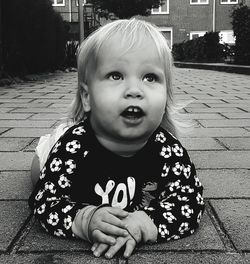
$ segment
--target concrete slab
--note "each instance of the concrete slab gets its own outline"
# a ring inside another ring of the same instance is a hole
[[[173,240],[165,243],[161,243],[150,245],[144,245],[139,248],[138,251],[152,251],[156,250],[169,251],[182,251],[193,250],[197,251],[208,250],[221,250],[221,251],[225,249],[223,244],[206,211],[203,216],[202,220],[198,229],[195,233],[188,237],[178,240]]]
[[[238,113],[240,114],[245,112],[240,109],[235,107],[229,108],[208,108],[210,107],[204,108],[193,108],[185,107],[186,110],[191,113],[224,113],[222,114],[227,113]]]
[[[90,251],[91,245],[88,243],[79,239],[71,240],[66,240],[62,238],[58,238],[51,235],[47,233],[46,232],[40,225],[36,220],[35,222],[26,238],[23,240],[21,245],[18,251],[21,252],[49,252],[54,251],[52,252],[59,251]]]
[[[250,138],[245,138],[237,137],[235,138],[219,138],[217,139],[229,149],[232,150],[250,150]]]
[[[249,219],[250,215],[250,200],[240,199],[235,200],[234,198],[230,200],[211,200],[212,205],[216,211],[219,218],[237,249],[240,250],[250,251],[250,241],[249,237],[250,231],[250,223]]]
[[[65,108],[58,108],[49,107],[45,108],[16,108],[11,111],[11,113],[64,113],[68,110]]]
[[[22,138],[39,137],[41,136],[52,132],[53,128],[14,128],[7,130],[8,129],[2,130],[7,132],[3,133],[2,133],[1,137],[13,137]]]
[[[19,151],[23,149],[31,143],[33,139],[31,138],[0,138],[0,151]]]
[[[7,264],[28,264],[26,263],[33,264],[86,264],[115,264],[117,263],[117,259],[115,258],[111,260],[108,260],[102,257],[100,258],[96,258],[89,253],[81,252],[75,252],[69,253],[71,252],[67,253],[60,253],[54,254],[56,253],[32,254],[22,254],[4,255],[0,255],[0,263]]]
[[[250,169],[250,151],[189,151],[189,154],[191,158],[194,162],[196,166],[196,168],[205,169]]]
[[[194,138],[207,137],[246,137],[250,137],[250,132],[243,128],[220,128],[204,128],[198,127],[200,128],[194,128],[192,132],[192,133],[186,135],[182,135],[182,137]]]
[[[32,184],[30,176],[30,171],[7,171],[3,172],[4,171],[0,172],[0,200],[13,200],[28,199],[29,196],[32,190]]]
[[[0,171],[3,170],[11,171],[20,170],[30,170],[31,162],[34,154],[33,153],[25,152],[5,152],[4,155],[0,155]]]
[[[3,113],[5,114],[0,114],[0,120],[20,120],[18,119],[24,120],[30,117],[32,115],[30,114],[24,114],[8,113]]]
[[[180,138],[180,141],[184,147],[188,150],[223,150],[227,149],[221,145],[223,144],[219,144],[215,139],[211,138],[191,138],[185,137],[187,138]]]
[[[243,127],[250,126],[250,119],[241,119],[233,120],[235,119],[228,120],[224,119],[226,120],[220,120],[219,122],[214,120],[200,120],[201,125],[205,127]]]
[[[0,201],[0,213],[1,211],[0,218],[0,251],[6,251],[8,248],[11,242],[17,234],[19,230],[22,226],[27,218],[30,212],[29,211],[27,202],[23,201]],[[0,263],[4,263],[2,262],[0,261]]]
[[[250,171],[242,169],[216,169],[214,170],[208,169],[204,170],[197,170],[197,174],[204,188],[204,197],[207,198],[250,198],[250,183],[249,179],[250,175]]]
[[[0,120],[0,127],[20,128],[30,127],[31,128],[41,128],[39,127],[45,128],[49,128],[54,124],[56,120],[48,121],[50,120],[44,121],[38,121],[20,120],[3,120],[5,121]]]
[[[246,264],[244,258],[239,254],[227,254],[219,253],[215,254],[215,253],[210,254],[206,253],[187,253],[183,254],[177,253],[166,253],[162,252],[148,253],[142,253],[144,254],[137,253],[131,256],[127,264],[169,264],[167,263],[176,264],[237,264]]]

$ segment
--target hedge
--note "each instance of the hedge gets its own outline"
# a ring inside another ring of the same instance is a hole
[[[197,38],[179,43],[174,44],[172,50],[173,57],[175,61],[179,61],[200,62],[218,62],[222,60],[223,54],[223,48],[221,44],[219,42],[219,32],[208,32],[202,37]]]
[[[3,62],[4,70],[15,75],[24,75],[28,73],[34,73],[54,70],[63,66],[65,58],[65,47],[67,36],[67,32],[65,24],[62,18],[53,8],[51,0],[7,0],[9,1],[3,1]]]

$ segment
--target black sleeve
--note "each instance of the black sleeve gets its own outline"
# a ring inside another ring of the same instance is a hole
[[[192,234],[198,226],[204,210],[204,202],[202,196],[203,188],[196,174],[195,166],[191,161],[186,150],[179,143],[167,147],[163,146],[160,155],[165,158],[166,162],[164,164],[162,171],[161,180],[158,186],[157,196],[150,203],[149,207],[144,208],[144,210],[152,219],[158,230],[158,241],[167,241],[173,239],[178,239]],[[167,153],[171,154],[171,159]]]
[[[68,131],[66,137],[65,135],[60,138],[51,150],[49,157],[40,173],[40,178],[36,185],[34,190],[29,199],[29,205],[35,216],[39,221],[42,227],[49,233],[56,236],[65,237],[75,237],[71,229],[73,221],[77,212],[89,204],[78,203],[71,200],[71,194],[70,190],[72,181],[77,171],[77,165],[74,157],[78,155],[82,152],[80,143],[78,138],[84,130],[78,127],[76,129]]]

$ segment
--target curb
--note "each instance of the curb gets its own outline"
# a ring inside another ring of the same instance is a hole
[[[185,68],[204,69],[208,70],[221,71],[230,73],[234,73],[250,75],[250,66],[237,65],[233,65],[220,63],[201,63],[183,62],[174,62],[174,66],[178,67],[179,68]]]

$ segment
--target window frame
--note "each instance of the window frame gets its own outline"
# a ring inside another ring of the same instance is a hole
[[[228,2],[222,2],[222,0],[220,0],[220,4],[223,5],[232,5],[239,4],[239,0],[236,0],[236,2],[231,2],[231,0],[225,0]]]
[[[62,4],[58,4],[57,1],[59,0],[53,0],[52,5],[53,6],[65,6],[65,0],[61,0],[64,2]]]
[[[87,3],[87,0],[83,0],[83,5],[84,7]],[[78,8],[78,0],[75,0],[75,3]]]
[[[167,8],[167,11],[163,11],[161,10],[162,6],[159,6],[158,11],[154,11],[154,8],[151,9],[151,15],[156,15],[169,14],[169,0],[166,0],[166,3],[164,5],[166,4]]]
[[[192,0],[190,0],[190,5],[208,5],[209,4],[209,0],[206,0],[206,3],[201,3],[200,1],[202,0],[197,0],[198,2],[197,3],[193,3]]]
[[[163,31],[170,32],[170,37],[171,37],[170,41],[169,45],[170,43],[170,49],[172,49],[173,41],[173,28],[171,27],[160,27],[158,26],[160,32],[165,32]]]
[[[189,38],[190,40],[194,39],[190,37],[193,35],[198,34],[200,38],[201,37],[203,36],[208,32],[206,31],[190,31],[189,36]]]

